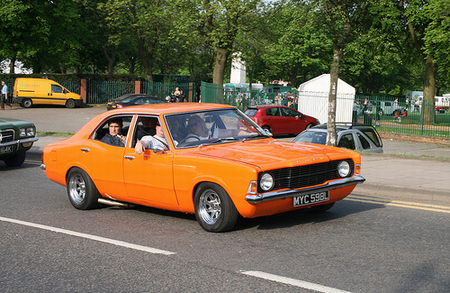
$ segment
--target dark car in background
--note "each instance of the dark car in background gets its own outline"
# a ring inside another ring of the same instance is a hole
[[[112,100],[107,103],[107,110],[117,109],[130,106],[148,104],[164,103],[165,101],[166,100],[162,99],[152,96],[144,94],[126,94],[121,96],[116,99]]]
[[[259,105],[257,106],[253,106],[247,107],[243,112],[264,129],[269,131],[274,135],[282,135],[297,134],[320,123],[316,118],[304,114],[290,107],[277,105]]]
[[[0,160],[3,160],[8,167],[16,167],[22,165],[25,160],[26,153],[38,139],[35,135],[36,131],[35,125],[33,123],[17,119],[9,118],[0,118]]]
[[[360,151],[383,153],[383,144],[380,135],[373,126],[365,124],[351,123],[336,123],[337,139],[337,146],[343,148]],[[312,143],[325,145],[327,136],[327,124],[322,124],[311,128],[299,134],[293,141],[296,142]]]

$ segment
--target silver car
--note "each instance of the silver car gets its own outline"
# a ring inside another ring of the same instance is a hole
[[[381,138],[375,128],[370,125],[354,123],[336,123],[336,129],[338,138],[337,142],[337,146],[343,148],[360,151],[383,153],[383,144]],[[327,124],[321,124],[305,130],[293,139],[294,142],[325,144],[327,135]]]

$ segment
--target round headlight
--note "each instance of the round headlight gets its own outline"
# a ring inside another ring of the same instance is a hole
[[[260,186],[263,191],[268,191],[272,189],[274,185],[274,181],[273,176],[268,173],[266,173],[262,175],[260,181]]]
[[[343,177],[347,177],[350,173],[351,172],[350,168],[350,164],[346,161],[341,161],[338,165],[338,172],[339,176]]]

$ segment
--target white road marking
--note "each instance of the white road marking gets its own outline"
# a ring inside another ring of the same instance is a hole
[[[325,286],[295,279],[289,278],[268,273],[257,271],[240,271],[240,273],[247,275],[276,282],[290,285],[318,292],[329,293],[350,293],[350,292]]]
[[[174,252],[172,252],[153,248],[126,242],[107,238],[73,231],[44,225],[27,222],[10,218],[0,217],[0,221],[8,222],[26,226],[37,228],[50,231],[64,234],[92,240],[101,242],[115,245],[127,248],[146,252],[156,254],[170,255],[177,254]]]

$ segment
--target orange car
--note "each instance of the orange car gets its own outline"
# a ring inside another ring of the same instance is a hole
[[[360,155],[353,151],[327,146],[278,141],[269,136],[263,129],[235,107],[224,105],[194,103],[172,104],[168,103],[128,107],[99,114],[70,138],[47,145],[43,151],[42,167],[49,179],[67,187],[69,199],[76,209],[90,209],[106,202],[123,202],[194,214],[201,227],[207,231],[216,232],[227,231],[234,227],[239,216],[250,218],[271,215],[303,208],[327,210],[336,202],[350,194],[356,185],[365,181],[360,175]]]

